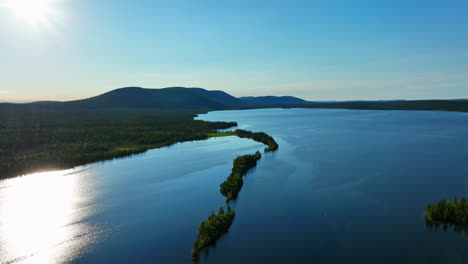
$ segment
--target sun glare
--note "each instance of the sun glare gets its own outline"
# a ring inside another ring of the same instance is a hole
[[[92,228],[80,221],[87,216],[86,210],[77,210],[77,203],[88,203],[80,195],[82,188],[79,175],[68,175],[72,170],[38,173],[0,182],[0,263],[31,263],[36,264],[67,263],[90,242],[94,240]]]
[[[32,24],[47,23],[53,14],[52,1],[54,0],[5,0],[3,6],[9,9],[11,9],[15,16]]]

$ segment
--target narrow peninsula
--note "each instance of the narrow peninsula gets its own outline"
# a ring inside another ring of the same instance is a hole
[[[214,214],[214,210],[212,213],[207,219],[202,221],[202,222],[198,228],[198,234],[197,239],[194,243],[192,251],[191,256],[192,261],[196,261],[199,257],[199,253],[201,249],[216,242],[219,237],[228,231],[234,219],[235,215],[235,211],[228,207],[226,212],[221,206],[217,214]]]
[[[249,138],[253,140],[264,144],[268,146],[265,148],[265,152],[277,150],[278,149],[278,145],[274,139],[269,135],[263,132],[254,132],[246,130],[238,129],[237,128],[234,132],[238,137],[243,138]]]
[[[199,259],[200,250],[205,247],[216,242],[221,236],[228,231],[234,219],[235,212],[229,206],[226,213],[222,207],[216,216],[213,211],[209,218],[203,221],[198,228],[198,235],[197,239],[194,243],[191,254],[191,260],[194,262]],[[220,191],[226,198],[226,203],[229,203],[231,200],[236,198],[243,185],[243,177],[249,169],[256,166],[257,162],[261,157],[261,154],[258,150],[256,153],[239,156],[233,161],[233,167],[230,175],[220,186]],[[267,147],[263,150],[266,152],[278,149],[278,145],[272,137],[263,132],[254,132],[238,129],[234,131],[210,133],[210,137],[214,137],[231,136],[236,135],[241,138],[249,138],[267,145]]]
[[[257,165],[257,161],[261,158],[261,154],[258,150],[255,154],[249,154],[242,156],[238,156],[233,162],[233,166],[232,171],[230,175],[220,186],[220,191],[226,198],[226,202],[228,202],[232,199],[235,199],[243,185],[243,181],[242,177],[246,174],[249,169]]]

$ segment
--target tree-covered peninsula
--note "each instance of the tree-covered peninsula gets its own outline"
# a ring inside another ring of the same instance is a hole
[[[178,142],[207,139],[219,129],[223,129],[238,125],[234,122],[209,122],[193,119],[196,111],[166,111],[150,109],[119,109],[92,111],[57,111],[45,109],[31,109],[18,107],[11,111],[7,109],[0,111],[0,179],[43,170],[65,169],[98,161],[106,160],[143,152],[149,149],[167,146]]]
[[[242,178],[250,168],[256,166],[257,162],[261,157],[261,153],[258,151],[254,154],[249,154],[237,157],[233,162],[233,166],[232,171],[228,178],[220,185],[220,191],[226,198],[226,202],[228,202],[232,199],[236,198],[243,184],[243,180]]]
[[[216,216],[214,212],[198,227],[198,237],[194,244],[191,255],[192,262],[198,259],[200,250],[204,247],[215,242],[223,233],[227,232],[234,218],[234,212],[229,206],[227,212],[224,212],[222,207]],[[227,179],[220,185],[220,191],[226,198],[227,203],[231,200],[236,198],[243,185],[243,177],[251,167],[256,166],[257,162],[261,157],[261,154],[258,150],[256,153],[239,156],[233,161],[233,165],[231,173]],[[229,136],[237,135],[242,138],[249,138],[267,145],[264,152],[276,150],[278,146],[274,139],[265,133],[261,132],[254,132],[238,129],[234,131],[212,133],[208,135],[212,137]]]
[[[452,226],[457,230],[468,230],[468,203],[466,198],[462,198],[458,201],[456,197],[451,201],[441,200],[433,204],[428,204],[425,211],[426,219],[429,223],[437,225],[440,224]]]
[[[207,219],[202,221],[202,222],[198,228],[198,234],[197,239],[194,243],[191,255],[192,262],[198,260],[200,250],[205,247],[216,242],[219,237],[228,231],[234,219],[235,215],[235,211],[228,207],[226,212],[221,206],[217,214],[212,213]]]
[[[269,135],[263,132],[254,132],[246,130],[238,129],[236,129],[235,132],[236,135],[241,138],[249,138],[262,143],[266,145],[265,152],[272,151],[278,149],[278,145],[274,139]]]

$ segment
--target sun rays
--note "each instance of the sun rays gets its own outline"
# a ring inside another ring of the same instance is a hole
[[[42,26],[47,27],[56,22],[58,17],[59,13],[55,6],[57,0],[0,0],[0,7],[4,8],[9,9],[12,13],[18,20],[23,21],[33,26],[38,27]]]

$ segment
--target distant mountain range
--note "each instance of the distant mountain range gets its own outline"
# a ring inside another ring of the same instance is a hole
[[[328,108],[363,109],[404,110],[417,110],[468,111],[468,100],[464,99],[452,100],[416,100],[412,101],[402,100],[372,101],[329,101],[325,102],[307,101],[296,97],[286,96],[234,97],[222,91],[212,91],[198,88],[173,87],[158,89],[149,89],[137,87],[124,87],[90,98],[79,100],[62,102],[50,101],[43,101],[19,104],[7,103],[0,103],[0,109],[30,108],[37,109],[66,111],[85,110],[126,109],[187,110],[205,111],[214,110],[237,109],[268,108],[277,107]]]
[[[292,96],[277,97],[273,96],[255,97],[245,97],[237,98],[222,91],[211,91],[200,88],[173,87],[158,89],[149,89],[137,87],[126,87],[113,90],[109,92],[90,98],[79,100],[62,102],[54,101],[42,101],[23,104],[0,104],[0,105],[37,107],[55,109],[74,110],[87,109],[85,110],[102,109],[127,108],[147,108],[165,110],[212,110],[266,107],[303,104],[308,102]]]

